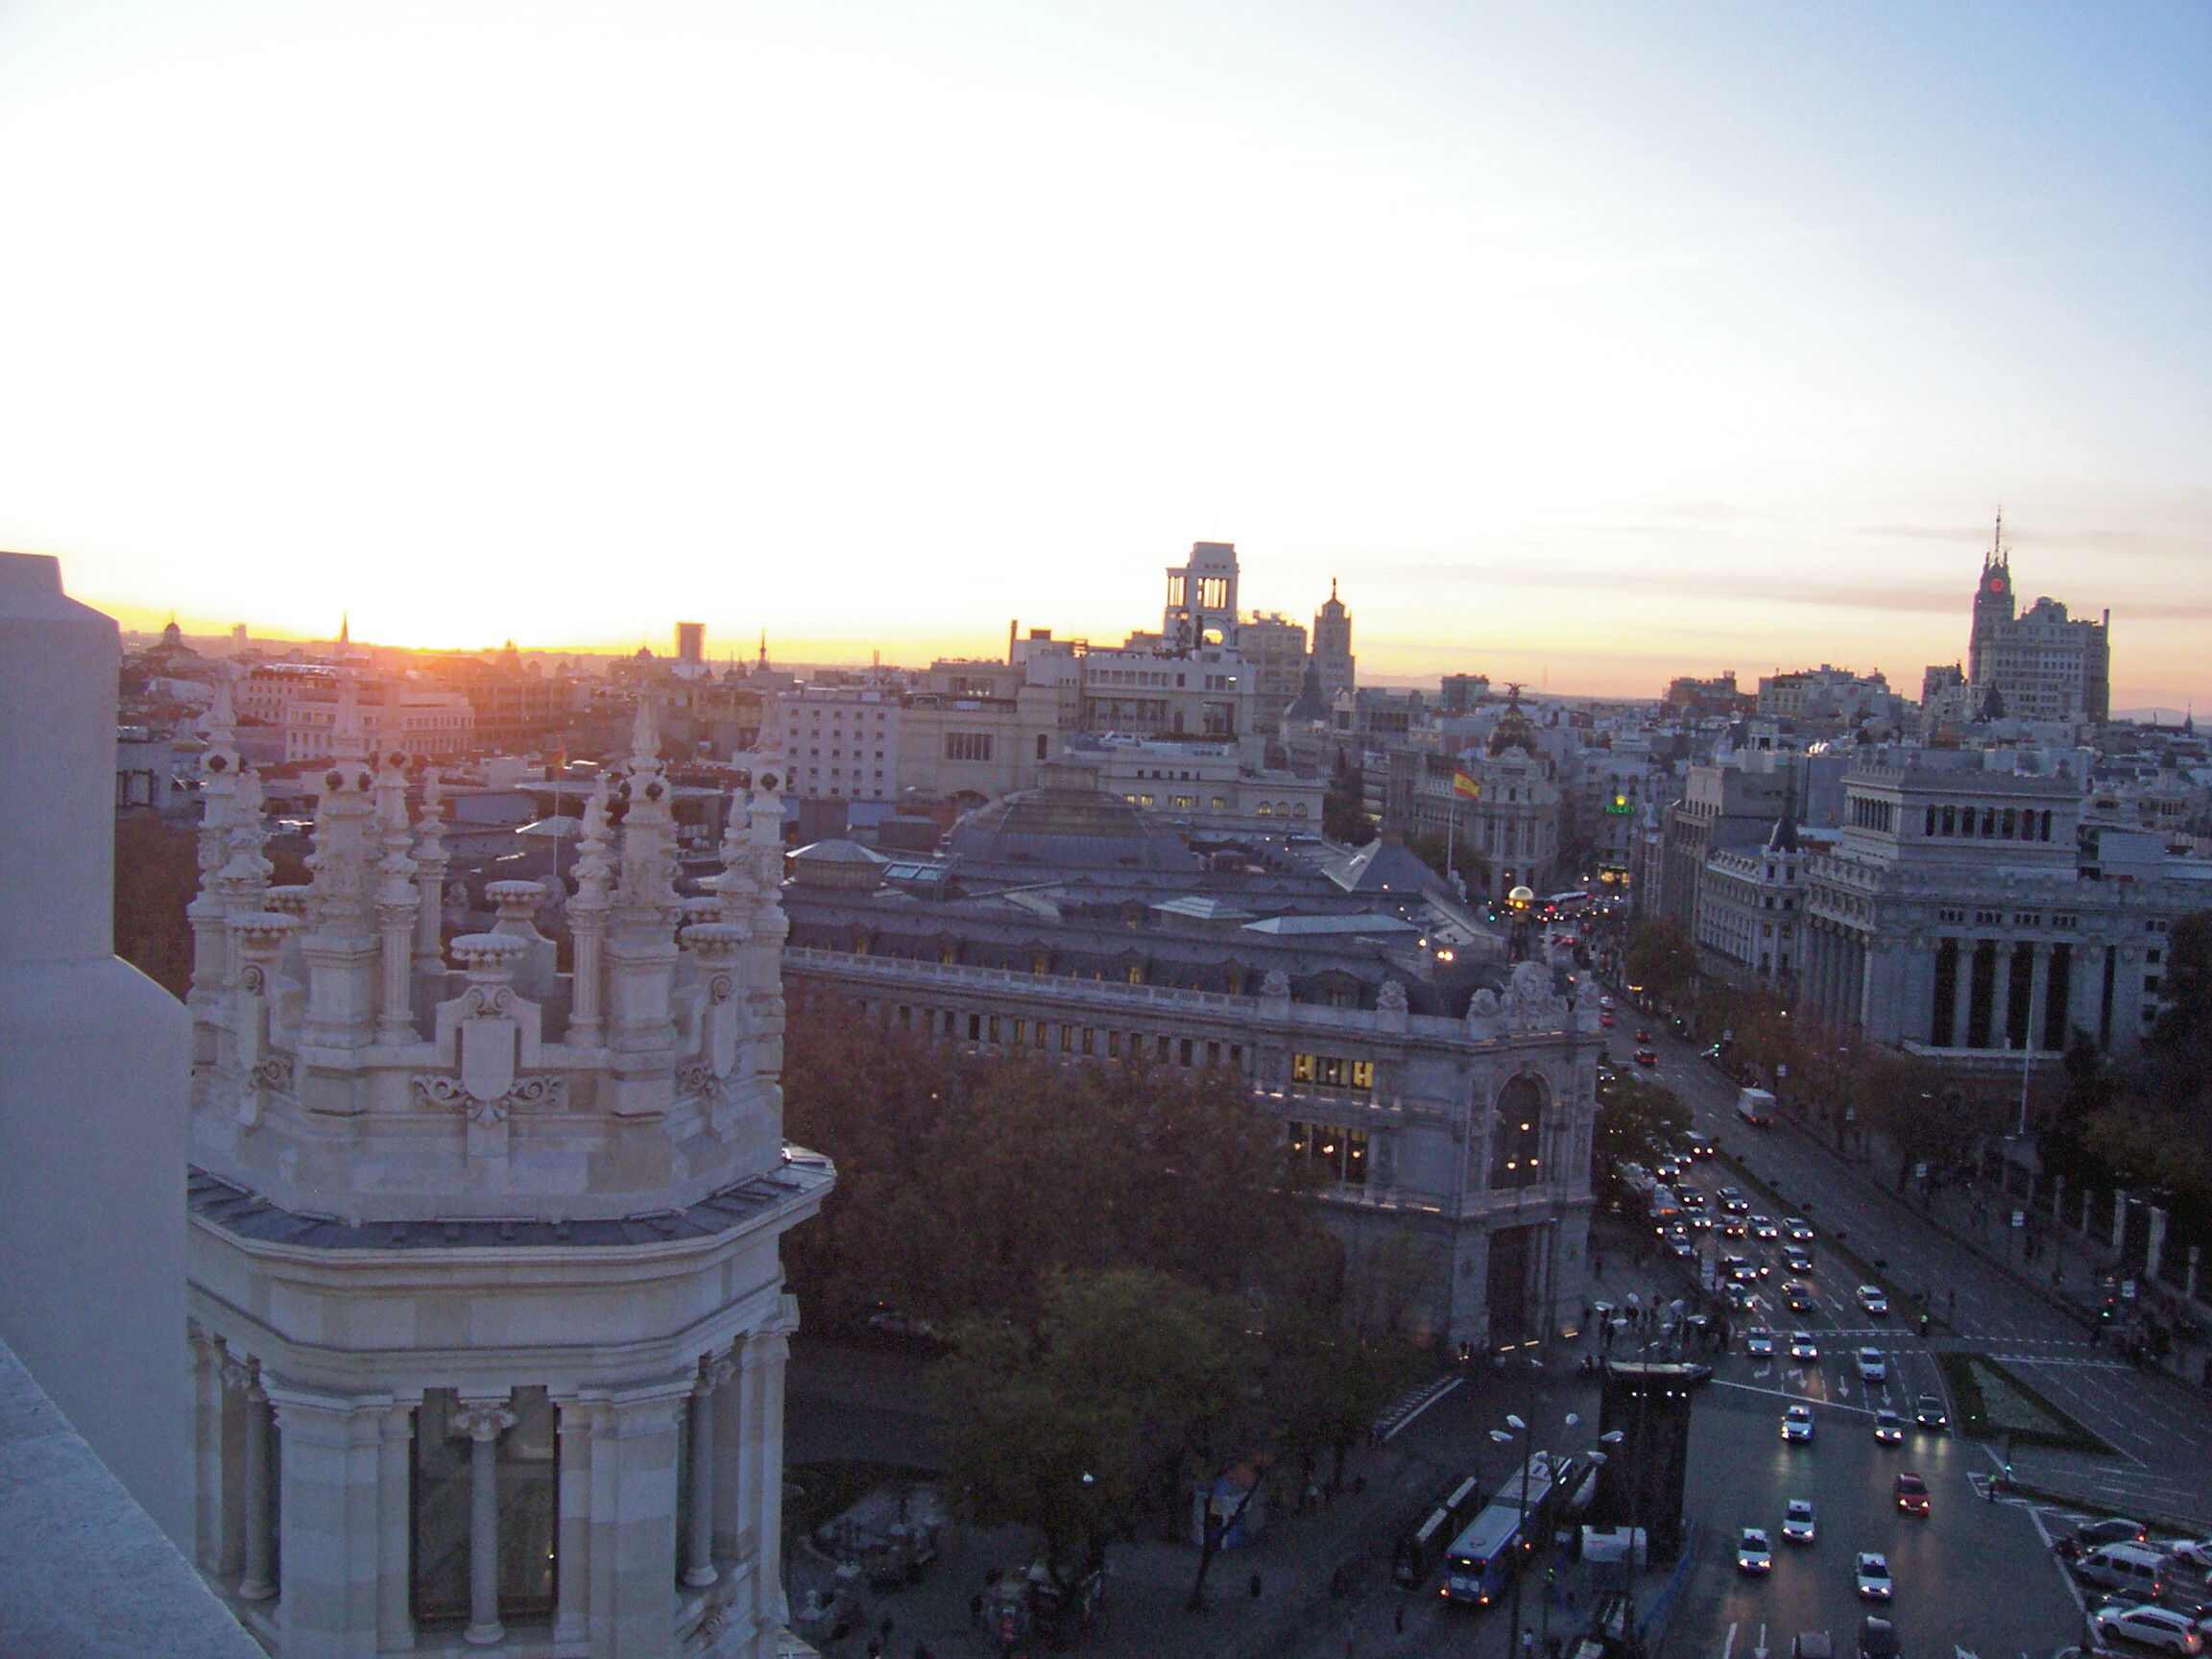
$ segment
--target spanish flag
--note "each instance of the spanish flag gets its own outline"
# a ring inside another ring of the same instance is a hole
[[[1479,782],[1462,770],[1455,769],[1453,783],[1453,789],[1455,796],[1471,800],[1479,800],[1480,796],[1480,787]]]

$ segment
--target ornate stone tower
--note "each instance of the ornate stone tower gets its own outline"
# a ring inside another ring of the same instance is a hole
[[[785,1611],[780,1587],[782,1370],[796,1306],[781,1288],[778,1238],[816,1210],[834,1178],[826,1161],[781,1142],[780,809],[772,779],[733,810],[711,897],[677,899],[673,820],[648,706],[641,705],[631,757],[594,791],[577,847],[567,963],[532,922],[547,894],[537,882],[493,882],[491,931],[441,938],[446,861],[434,772],[411,824],[406,757],[367,756],[344,730],[321,783],[310,884],[271,887],[256,780],[228,740],[223,709],[204,760],[194,979],[189,1266],[199,1561],[279,1655],[371,1655],[469,1645],[553,1657],[770,1654]]]
[[[1314,616],[1311,637],[1312,661],[1319,671],[1323,694],[1331,699],[1355,687],[1356,662],[1352,648],[1352,621],[1347,609],[1338,597],[1336,582],[1333,579],[1331,595]]]
[[[2002,516],[2000,511],[1990,549],[1985,555],[1974,600],[1967,676],[1969,685],[1978,691],[1984,686],[1987,670],[1994,665],[1985,661],[1985,650],[1994,642],[1998,630],[2014,619],[2016,604],[2008,564],[2008,550],[2002,541]]]

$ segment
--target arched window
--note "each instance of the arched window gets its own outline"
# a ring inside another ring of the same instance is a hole
[[[1540,1079],[1524,1073],[1509,1080],[1498,1094],[1497,1122],[1492,1138],[1492,1153],[1489,1189],[1509,1190],[1534,1186],[1541,1180],[1540,1157],[1547,1091]]]

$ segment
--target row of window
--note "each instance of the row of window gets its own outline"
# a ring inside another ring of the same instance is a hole
[[[1372,1090],[1374,1083],[1374,1065],[1372,1061],[1347,1058],[1341,1056],[1294,1051],[1291,1060],[1292,1082],[1364,1092]]]
[[[1937,805],[1926,806],[1924,835],[1931,837],[1970,838],[2048,842],[2052,839],[2053,814],[2051,809]]]
[[[1122,1058],[1186,1067],[1244,1069],[1245,1048],[1241,1044],[1122,1030],[934,1007],[864,1001],[857,1004],[863,1017],[878,1019],[901,1029],[918,1029],[931,1036],[1001,1047],[1029,1048],[1073,1056]]]
[[[1366,1131],[1318,1123],[1291,1121],[1286,1125],[1289,1148],[1294,1160],[1307,1161],[1319,1165],[1327,1178],[1347,1185],[1366,1185],[1370,1138]]]

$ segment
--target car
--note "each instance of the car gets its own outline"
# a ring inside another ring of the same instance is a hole
[[[1861,1382],[1869,1384],[1887,1382],[1887,1366],[1886,1356],[1882,1350],[1872,1347],[1862,1347],[1857,1353],[1857,1367]]]
[[[1610,1011],[1617,1006],[1616,999],[1609,995],[1602,995],[1599,999],[1600,1009]]]
[[[1921,1394],[1915,1402],[1914,1421],[1921,1430],[1938,1432],[1946,1431],[1948,1427],[1947,1411],[1941,1399],[1934,1394]]]
[[[1821,1355],[1816,1341],[1808,1331],[1792,1331],[1790,1337],[1789,1356],[1794,1361],[1806,1363],[1818,1361]]]
[[[2203,1638],[2186,1615],[2160,1606],[2140,1604],[2132,1606],[2108,1605],[2100,1607],[2089,1617],[2092,1629],[2100,1638],[2111,1638],[2193,1658],[2203,1651]]]
[[[1729,1253],[1722,1256],[1719,1264],[1719,1270],[1723,1278],[1732,1282],[1746,1284],[1755,1283],[1757,1277],[1755,1265],[1746,1258],[1737,1253]]]
[[[1708,1204],[1708,1197],[1702,1190],[1695,1187],[1681,1187],[1677,1192],[1677,1201],[1685,1210],[1704,1210]]]
[[[1755,1294],[1749,1286],[1731,1282],[1724,1286],[1724,1299],[1731,1312],[1751,1312],[1757,1304]],[[1771,1354],[1771,1343],[1767,1351]]]
[[[1900,1647],[1894,1625],[1887,1620],[1869,1614],[1863,1619],[1858,1637],[1858,1659],[1899,1659]]]
[[[1746,1333],[1745,1343],[1747,1356],[1754,1358],[1771,1358],[1775,1352],[1775,1333],[1764,1328],[1752,1328]]]
[[[1653,1041],[1651,1033],[1646,1029],[1637,1029],[1634,1033],[1634,1041],[1640,1045],[1650,1045]]]
[[[1786,1409],[1781,1424],[1781,1436],[1787,1442],[1808,1442],[1814,1437],[1815,1420],[1809,1407],[1802,1405],[1792,1405]]]
[[[1861,1552],[1857,1557],[1855,1569],[1855,1585],[1857,1593],[1863,1599],[1887,1601],[1892,1599],[1893,1587],[1886,1555],[1875,1552]]]
[[[2178,1541],[2167,1546],[2167,1559],[2171,1566],[2185,1572],[2196,1572],[2212,1575],[2212,1538],[2198,1540]],[[2212,1576],[2207,1576],[2207,1588],[2212,1588]]]
[[[2061,1559],[2071,1560],[2107,1544],[2121,1543],[2141,1545],[2147,1542],[2148,1530],[2142,1523],[2127,1518],[2110,1518],[2085,1524],[2056,1540],[2053,1548]]]
[[[1655,1163],[1652,1171],[1654,1177],[1661,1182],[1671,1184],[1679,1180],[1683,1172],[1681,1165],[1671,1156],[1664,1156]]]
[[[1805,1277],[1814,1274],[1815,1264],[1812,1256],[1801,1247],[1786,1246],[1782,1253],[1785,1267],[1794,1275]]]
[[[1723,1215],[1720,1231],[1724,1238],[1740,1240],[1746,1238],[1747,1228],[1743,1218],[1735,1215]]]
[[[1717,1155],[1717,1148],[1713,1139],[1694,1130],[1685,1134],[1683,1138],[1684,1144],[1689,1156],[1694,1159],[1711,1159]]]
[[[1887,1294],[1880,1287],[1869,1285],[1863,1285],[1857,1287],[1856,1298],[1862,1310],[1871,1316],[1880,1317],[1887,1316],[1889,1310]]]
[[[1815,1233],[1810,1224],[1800,1217],[1789,1217],[1783,1221],[1783,1231],[1791,1241],[1800,1244],[1810,1244],[1815,1238]]]
[[[1929,1490],[1923,1478],[1911,1471],[1900,1471],[1893,1479],[1893,1499],[1899,1512],[1926,1517],[1931,1511]]]
[[[1640,1047],[1634,1053],[1634,1063],[1644,1068],[1655,1068],[1658,1064],[1655,1051],[1648,1047]]]
[[[1737,1554],[1737,1564],[1740,1572],[1746,1574],[1765,1574],[1770,1572],[1772,1564],[1771,1550],[1767,1534],[1763,1528],[1745,1527],[1741,1531]]]
[[[1718,1189],[1717,1193],[1724,1212],[1733,1214],[1747,1214],[1749,1211],[1748,1201],[1739,1190],[1732,1186],[1724,1186]]]
[[[1813,1286],[1801,1281],[1791,1280],[1785,1285],[1783,1294],[1785,1304],[1791,1312],[1802,1313],[1815,1311],[1816,1304]]]
[[[1787,1502],[1782,1533],[1785,1542],[1809,1545],[1815,1541],[1816,1526],[1814,1507],[1810,1500],[1793,1499]]]
[[[1713,1230],[1714,1224],[1712,1217],[1701,1210],[1690,1210],[1685,1218],[1685,1223],[1691,1230],[1701,1233],[1708,1233]]]
[[[1601,1010],[1599,1019],[1599,1025],[1604,1028],[1614,1028],[1617,1022],[1615,1015],[1609,1010]]]
[[[1696,1243],[1686,1236],[1678,1236],[1671,1238],[1668,1245],[1674,1258],[1687,1260],[1695,1258],[1698,1253]]]
[[[1907,1425],[1902,1417],[1893,1411],[1885,1409],[1877,1412],[1873,1430],[1874,1436],[1878,1443],[1888,1444],[1900,1444],[1903,1440]]]
[[[1754,1237],[1764,1241],[1776,1240],[1779,1237],[1779,1227],[1771,1218],[1762,1215],[1753,1215],[1750,1222],[1750,1229]]]

